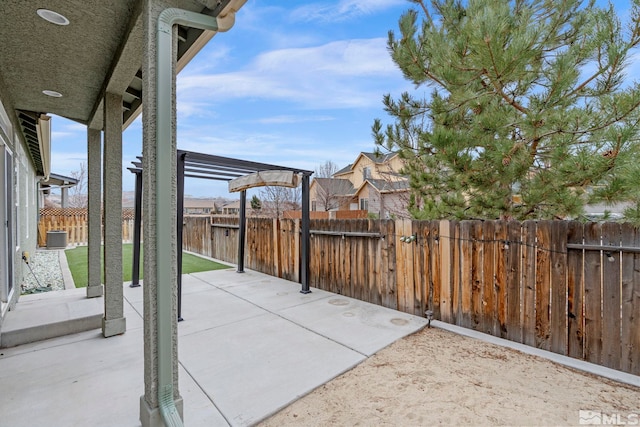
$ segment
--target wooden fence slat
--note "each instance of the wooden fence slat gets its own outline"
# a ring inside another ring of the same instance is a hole
[[[551,332],[551,351],[563,355],[567,355],[567,335],[568,331],[567,320],[567,289],[566,274],[567,256],[566,252],[567,236],[567,222],[563,221],[553,221],[551,224],[551,251],[550,255],[551,267],[551,305],[550,310]]]
[[[507,281],[507,338],[517,342],[522,342],[521,296],[520,277],[521,223],[514,221],[509,221],[507,224],[507,234],[508,248],[504,249],[507,255],[506,261]]]
[[[439,237],[438,241],[440,256],[440,269],[437,270],[440,272],[440,304],[441,320],[448,323],[453,323],[454,319],[453,302],[452,271],[452,256],[451,249],[452,223],[448,221],[443,220],[439,222]]]
[[[602,334],[601,301],[602,303],[601,280],[602,255],[600,251],[585,251],[584,260],[584,306],[585,313],[584,346],[585,360],[597,364],[601,364],[602,342],[601,338]],[[599,224],[595,223],[589,223],[585,225],[584,233],[585,245],[601,245],[601,228]]]
[[[441,255],[438,242],[439,242],[440,225],[438,221],[432,221],[429,223],[430,233],[431,237],[429,241],[431,255],[430,260],[431,278],[429,284],[431,291],[431,301],[434,319],[442,319],[440,303],[441,281],[440,277],[441,267]]]
[[[483,260],[484,253],[483,232],[483,225],[481,221],[473,221],[471,225],[472,251],[471,274],[471,304],[472,308],[471,317],[471,326],[474,330],[478,330],[482,331],[483,327],[482,319],[483,317]]]
[[[358,244],[359,259],[358,262],[358,278],[359,288],[358,299],[365,301],[368,301],[368,285],[367,280],[365,259],[368,255],[366,249],[365,238],[360,237],[356,239]],[[369,220],[360,220],[358,232],[367,232],[366,222]]]
[[[386,290],[385,298],[386,302],[386,307],[390,308],[397,309],[397,300],[396,296],[397,292],[397,277],[394,263],[396,247],[394,237],[396,233],[396,222],[389,219],[386,223],[386,228],[384,232],[385,238],[381,240],[383,259],[383,266],[386,266],[387,273],[386,278],[387,281],[385,290]]]
[[[497,241],[496,258],[496,265],[495,296],[497,310],[494,314],[494,323],[496,319],[499,326],[499,337],[503,338],[507,338],[507,250],[504,243],[507,239],[507,222],[501,221],[496,224],[495,231],[495,237]]]
[[[364,252],[363,266],[364,280],[367,301],[376,304],[377,295],[375,285],[375,266],[376,262],[372,255],[376,253],[371,250],[372,239],[368,237],[361,238],[363,244]],[[371,225],[374,220],[367,220],[365,224],[365,232],[371,232]],[[413,286],[407,289],[407,291],[413,293]]]
[[[428,256],[429,248],[428,244],[429,234],[428,223],[414,220],[411,224],[412,232],[416,237],[414,244],[414,255],[412,268],[414,273],[414,307],[413,314],[419,316],[424,316],[426,310],[428,294],[429,268],[425,256]]]
[[[482,316],[481,331],[493,335],[497,334],[499,330],[499,326],[492,313],[497,310],[497,302],[495,299],[495,268],[496,264],[495,255],[496,248],[495,235],[495,221],[485,221],[483,224],[483,229],[482,233],[484,241],[483,246],[483,259],[482,272],[483,276],[482,287]]]
[[[621,353],[620,370],[636,375],[640,375],[640,332],[637,325],[640,323],[640,254],[627,252],[622,254],[622,281],[621,296],[622,300],[621,333]],[[628,224],[623,224],[621,232],[621,245],[631,247],[640,247],[640,232],[634,227]]]
[[[408,273],[407,269],[408,265],[406,261],[409,252],[411,248],[407,243],[403,242],[405,236],[411,233],[407,226],[408,220],[403,219],[398,221],[398,225],[396,239],[396,263],[398,280],[397,284],[398,288],[398,292],[397,296],[398,300],[398,310],[405,312],[408,310],[408,289],[409,285],[408,280]]]
[[[537,221],[525,221],[523,224],[523,230],[522,237],[523,241],[522,250],[522,279],[523,299],[522,303],[523,313],[522,338],[524,344],[532,346],[536,345],[536,279],[536,239]]]
[[[337,243],[336,254],[336,272],[335,270],[336,278],[335,276],[337,290],[339,294],[344,294],[345,289],[349,289],[348,282],[345,282],[345,277],[344,271],[346,263],[346,258],[344,255],[348,242],[346,238],[341,238],[335,241]],[[341,221],[336,227],[333,227],[339,231],[346,231],[347,224]]]
[[[550,223],[546,221],[542,221],[537,223],[537,229],[536,233],[537,239],[536,270],[536,347],[546,350],[550,350],[550,298],[551,262],[549,249],[551,246],[551,236]]]
[[[584,358],[584,344],[583,340],[584,326],[583,295],[584,295],[583,268],[584,251],[573,249],[568,251],[567,258],[568,308],[568,356],[580,359]],[[583,233],[584,225],[579,222],[570,222],[568,228],[568,234],[567,243],[572,244],[583,244]]]
[[[452,315],[456,325],[461,325],[464,323],[462,317],[462,298],[461,271],[463,258],[461,255],[461,223],[456,222],[452,222],[452,239],[450,239],[452,266],[451,276],[453,293],[452,294]]]
[[[621,253],[612,248],[610,252],[605,252],[603,258],[603,292],[602,339],[603,357],[602,361],[603,365],[613,369],[619,369],[621,354],[621,306],[620,283]],[[616,223],[604,223],[602,226],[602,246],[620,247],[620,224]]]
[[[459,244],[460,250],[459,254],[460,274],[460,301],[459,306],[460,312],[458,315],[459,319],[457,324],[466,328],[472,328],[472,295],[473,289],[472,276],[473,250],[472,221],[464,221],[459,224]]]
[[[353,275],[353,266],[358,260],[353,257],[353,248],[352,241],[345,239],[344,244],[345,261],[344,280],[342,288],[344,293],[350,295],[354,295],[353,282],[354,284]],[[343,225],[345,231],[347,227],[351,227],[351,224],[344,221]],[[395,300],[395,294],[394,297]]]

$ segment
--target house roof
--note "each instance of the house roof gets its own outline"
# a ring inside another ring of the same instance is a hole
[[[334,176],[343,174],[351,171],[353,164],[353,162],[345,167],[334,173]]]
[[[352,182],[346,179],[332,178],[315,178],[314,181],[317,185],[321,187],[326,191],[335,195],[351,195],[355,194],[355,189],[353,186]]]
[[[408,180],[394,181],[390,181],[382,179],[372,179],[370,178],[365,181],[371,184],[374,188],[380,192],[388,192],[401,191],[406,190],[410,188],[409,182]]]
[[[240,200],[237,200],[233,201],[223,205],[222,208],[223,209],[239,209],[240,207]]]
[[[380,154],[373,152],[361,152],[353,163],[350,164],[336,172],[333,176],[338,176],[352,171],[355,164],[357,164],[361,157],[366,157],[372,161],[377,164],[384,164],[390,160],[394,157],[398,155],[398,152],[392,152],[384,154]]]
[[[362,152],[361,155],[366,157],[370,159],[375,163],[385,163],[398,154],[397,152],[392,152],[384,154],[375,153],[369,152]]]
[[[2,0],[0,4],[0,41],[0,95],[13,121],[20,130],[37,167],[37,160],[41,155],[36,129],[42,113],[52,113],[98,129],[102,129],[102,100],[107,91],[123,95],[123,122],[126,126],[140,113],[142,105],[142,78],[141,69],[145,46],[144,39],[143,0],[120,0],[116,1],[86,0],[79,2],[52,0]],[[246,0],[172,0],[165,2],[167,7],[176,7],[213,16],[223,16],[231,10],[238,10]],[[215,33],[192,28],[178,27],[178,71],[183,67]],[[40,17],[37,10],[47,9],[68,18],[68,25],[56,25]],[[55,91],[63,96],[47,96],[42,91]]]
[[[382,194],[405,191],[409,190],[410,186],[408,180],[404,180],[395,182],[389,181],[382,179],[366,179],[355,192],[355,195],[358,195],[365,187],[369,186],[373,188],[377,191]]]
[[[47,179],[40,182],[41,188],[58,187],[71,187],[77,185],[78,179],[62,175],[51,173]]]
[[[212,199],[192,198],[184,197],[184,208],[209,208],[216,209],[216,202]]]

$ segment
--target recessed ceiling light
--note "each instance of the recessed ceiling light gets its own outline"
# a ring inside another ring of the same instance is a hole
[[[43,19],[49,22],[57,25],[64,26],[69,25],[70,21],[64,16],[56,12],[46,9],[38,9],[37,14]]]
[[[48,96],[58,98],[63,96],[62,94],[56,91],[50,90],[43,90],[42,93]]]

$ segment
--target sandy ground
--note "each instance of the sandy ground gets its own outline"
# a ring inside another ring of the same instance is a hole
[[[580,424],[579,410],[599,411],[607,416],[615,416],[628,425],[640,425],[640,389],[577,371],[541,358],[455,334],[441,329],[431,328],[402,339],[371,357],[361,364],[311,393],[263,422],[261,426],[411,426],[456,425],[559,426]]]

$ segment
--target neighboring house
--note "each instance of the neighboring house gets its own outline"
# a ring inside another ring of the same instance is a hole
[[[245,214],[259,217],[276,217],[281,216],[283,212],[299,210],[300,208],[299,204],[287,201],[285,201],[278,203],[271,201],[262,201],[260,209],[252,209],[250,203],[246,203],[246,209]],[[240,200],[235,200],[237,201],[230,202],[222,206],[220,210],[220,214],[223,215],[237,216],[240,212]]]
[[[22,256],[35,251],[37,242],[37,223],[39,203],[38,188],[39,180],[49,178],[50,168],[50,122],[48,116],[19,113],[15,115],[0,97],[0,225],[0,308],[0,330],[7,311],[14,306],[20,293],[20,286],[28,270]],[[34,132],[24,131],[27,127]]]
[[[311,211],[318,211],[363,210],[380,218],[403,217],[409,217],[407,209],[409,198],[409,183],[407,178],[400,173],[404,164],[398,153],[391,153],[380,155],[373,153],[361,152],[353,163],[335,173],[332,178],[315,178],[310,187],[310,195]]]
[[[224,215],[238,215],[240,210],[240,200],[237,200],[226,204],[222,206],[221,210],[221,214]]]
[[[311,211],[323,211],[350,210],[350,203],[356,191],[351,181],[347,179],[329,178],[315,178],[310,187],[310,195]]]
[[[383,219],[398,218],[410,218],[407,208],[409,199],[409,184],[408,180],[403,180],[391,182],[381,179],[366,179],[357,190],[353,198],[358,201],[358,208],[374,214]]]
[[[184,201],[184,206],[183,210],[185,215],[208,215],[217,213],[217,208],[216,204],[213,200],[209,199],[185,198]]]

